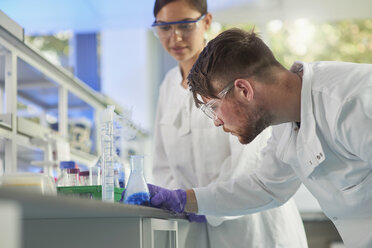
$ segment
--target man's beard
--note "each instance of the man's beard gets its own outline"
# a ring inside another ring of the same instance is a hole
[[[273,116],[266,111],[260,106],[256,106],[255,108],[247,107],[240,107],[240,113],[242,117],[242,122],[241,127],[237,129],[236,134],[238,136],[239,142],[243,144],[247,144],[251,142],[265,129],[270,126],[273,120]]]

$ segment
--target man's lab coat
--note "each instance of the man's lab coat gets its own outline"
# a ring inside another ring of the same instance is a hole
[[[239,143],[236,138],[226,133],[220,128],[216,128],[211,120],[200,110],[195,107],[192,94],[181,86],[182,79],[179,66],[168,72],[160,89],[155,128],[155,147],[153,173],[155,184],[169,188],[189,188],[206,186],[213,182],[227,180],[240,174],[247,173],[254,168],[260,159],[259,154],[260,150],[266,143],[272,131],[268,130],[249,146],[245,147]],[[215,248],[224,247],[278,247],[295,248],[308,247],[302,222],[295,204],[292,201],[279,208],[260,213],[232,218],[207,216],[208,223],[179,223],[180,240],[180,247],[211,247]]]
[[[318,62],[309,64],[303,63],[303,80],[301,94],[301,121],[300,128],[294,123],[286,123],[273,127],[273,134],[263,152],[263,158],[260,168],[250,175],[246,174],[232,181],[210,185],[206,188],[194,189],[197,197],[199,211],[203,214],[214,214],[219,215],[252,213],[281,205],[295,193],[302,182],[318,201],[323,211],[334,223],[347,247],[360,248],[372,247],[372,65],[335,62]]]

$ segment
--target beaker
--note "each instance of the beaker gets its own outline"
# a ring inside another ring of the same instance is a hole
[[[149,191],[143,174],[144,156],[142,155],[130,155],[130,160],[131,174],[130,174],[126,190],[124,196],[124,203],[128,204],[137,205],[149,205],[150,197]]]

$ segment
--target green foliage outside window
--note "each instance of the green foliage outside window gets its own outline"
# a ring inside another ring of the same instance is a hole
[[[273,51],[277,59],[285,66],[289,68],[294,61],[303,61],[307,62],[318,61],[341,61],[363,63],[372,63],[372,19],[362,20],[347,20],[319,23],[311,22],[305,19],[284,22],[276,21],[268,23],[265,32],[260,34],[265,40]],[[246,30],[250,30],[255,26],[250,24],[242,25],[228,25],[222,26],[221,32],[232,27],[238,27]],[[257,32],[261,32],[258,27],[254,27]]]
[[[25,36],[25,43],[35,49],[39,52],[51,62],[56,65],[65,67],[69,69],[68,61],[70,50],[69,42],[72,37],[72,32],[68,31],[60,32],[52,35],[30,36]]]

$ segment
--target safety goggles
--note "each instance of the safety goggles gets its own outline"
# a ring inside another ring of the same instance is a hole
[[[206,115],[214,121],[216,121],[218,118],[217,111],[219,107],[219,104],[230,90],[234,87],[234,82],[236,81],[233,81],[224,88],[217,96],[218,97],[217,99],[213,99],[202,105],[200,108]]]
[[[155,35],[156,36],[160,39],[167,39],[174,33],[182,37],[182,38],[186,38],[196,30],[199,24],[199,21],[203,19],[205,16],[204,14],[197,19],[195,20],[188,20],[172,22],[161,22],[157,23],[155,19],[154,23],[152,24],[152,28]]]

